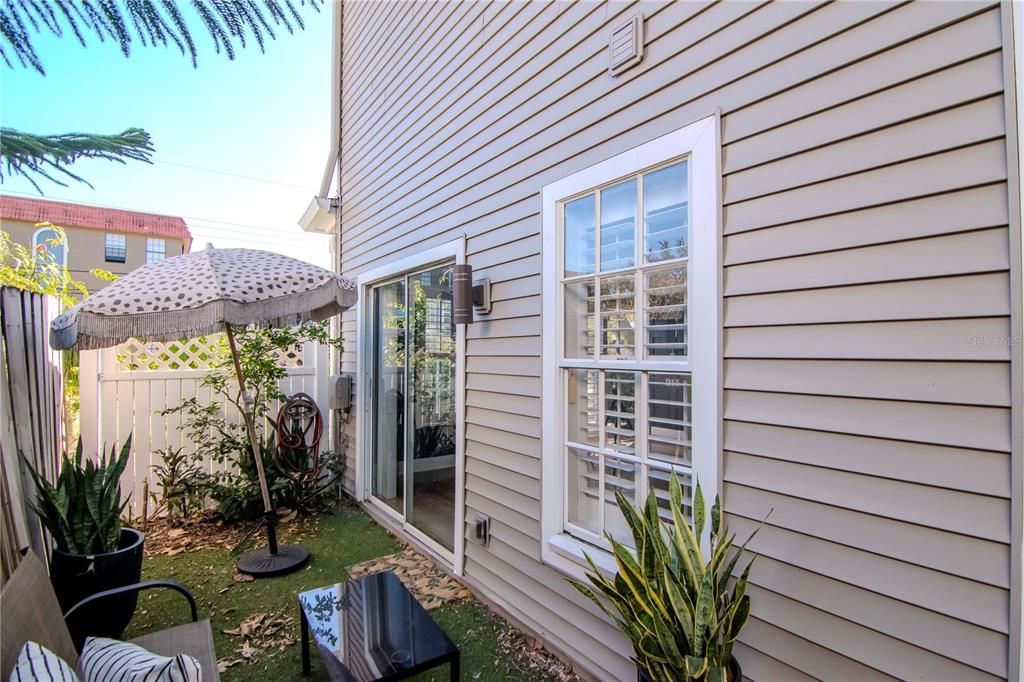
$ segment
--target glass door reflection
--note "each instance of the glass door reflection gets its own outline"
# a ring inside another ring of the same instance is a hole
[[[412,403],[410,407],[410,424],[412,431],[412,452],[407,473],[410,483],[408,490],[407,521],[450,551],[454,548],[455,440],[455,330],[452,314],[452,300],[451,265],[437,268],[409,276],[409,296],[414,312],[409,344]]]
[[[374,312],[373,407],[372,494],[400,513],[404,513],[405,482],[405,413],[406,375],[405,282],[403,280],[379,286],[374,291],[373,302]]]

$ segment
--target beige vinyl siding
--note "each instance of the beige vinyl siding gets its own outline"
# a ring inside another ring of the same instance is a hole
[[[356,312],[353,308],[342,313],[340,328],[344,343],[341,355],[339,371],[355,377],[354,395],[356,398],[347,414],[343,415],[338,424],[338,435],[335,447],[346,454],[346,464],[342,477],[342,487],[350,493],[354,493],[356,489],[355,466],[355,451],[357,440],[356,411],[360,406],[357,399],[359,389],[357,371]]]
[[[347,13],[342,124],[341,271],[349,276],[464,235],[469,263],[492,282],[493,310],[466,330],[466,524],[479,513],[493,518],[490,547],[466,540],[465,580],[474,590],[599,680],[635,678],[624,640],[551,569],[540,563],[541,304],[540,249],[540,187],[714,112],[722,114],[724,374],[724,504],[734,530],[744,538],[773,506],[775,511],[751,546],[761,557],[753,575],[754,615],[736,652],[752,680],[939,678],[984,679],[1006,677],[1009,617],[1010,348],[995,341],[1009,333],[1009,240],[1000,15],[994,3],[423,3],[358,2]],[[607,74],[607,42],[613,22],[639,9],[645,15],[646,52],[640,65],[613,79]],[[355,316],[348,312],[343,370],[355,371]]]

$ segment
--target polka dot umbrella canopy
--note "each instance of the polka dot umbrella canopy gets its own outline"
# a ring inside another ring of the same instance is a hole
[[[327,270],[280,254],[252,249],[207,249],[147,264],[111,283],[55,319],[51,325],[50,340],[52,348],[88,350],[114,346],[131,338],[155,341],[169,341],[196,337],[225,330],[225,325],[243,326],[255,323],[278,327],[295,325],[308,320],[324,320],[355,304],[355,284]]]
[[[215,249],[210,246],[203,250],[144,265],[108,285],[56,318],[51,325],[50,344],[54,349],[97,349],[116,345],[131,338],[152,341],[168,341],[191,338],[222,331],[226,332],[245,409],[243,414],[253,454],[261,452],[234,339],[233,327],[255,324],[278,327],[328,319],[354,304],[356,296],[355,285],[327,270],[277,253],[247,249]],[[261,456],[254,457],[267,519],[268,547],[244,555],[238,562],[239,570],[257,576],[275,576],[298,569],[308,561],[309,553],[303,547],[277,544],[273,509]]]

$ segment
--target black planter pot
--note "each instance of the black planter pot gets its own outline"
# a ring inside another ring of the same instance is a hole
[[[743,682],[742,671],[738,661],[734,656],[730,656],[728,667],[729,682]],[[648,674],[643,670],[638,667],[638,682],[652,682],[652,681]]]
[[[738,661],[734,656],[730,656],[729,665],[729,670],[728,671],[731,676],[731,682],[742,682],[743,678],[742,674],[742,670]]]
[[[123,528],[118,549],[112,552],[93,555],[73,554],[54,548],[50,559],[50,577],[62,611],[66,612],[81,600],[99,592],[140,582],[143,557],[144,535],[135,529]],[[137,602],[137,593],[107,599],[77,612],[68,625],[75,644],[79,649],[87,636],[119,638],[132,618]]]

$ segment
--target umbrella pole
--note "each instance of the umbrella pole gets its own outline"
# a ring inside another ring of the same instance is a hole
[[[243,407],[243,415],[256,466],[265,511],[268,533],[268,540],[271,554],[278,555],[275,524],[276,519],[273,510],[263,463],[261,449],[256,435],[252,410],[252,404],[245,386],[234,335],[230,324],[225,323],[225,328],[238,383]]]
[[[262,459],[262,454],[256,434],[251,401],[245,386],[234,335],[230,324],[225,323],[225,329],[239,386],[243,407],[243,415],[256,466],[265,511],[268,539],[269,551],[257,550],[242,557],[238,563],[239,570],[258,577],[281,575],[297,569],[304,565],[309,559],[309,552],[301,547],[285,545],[278,546],[276,534],[276,515],[273,509]]]

